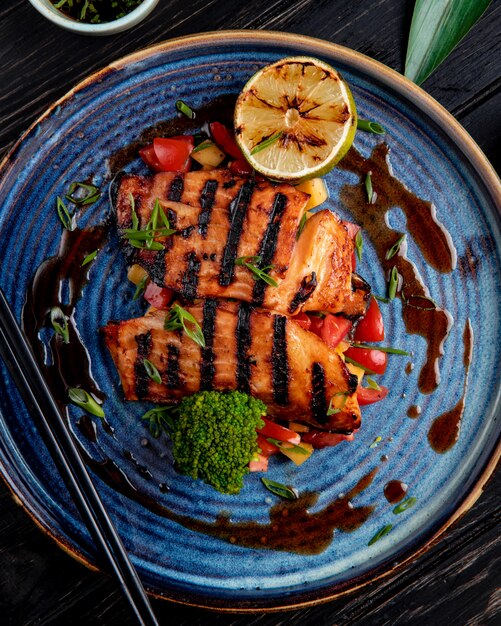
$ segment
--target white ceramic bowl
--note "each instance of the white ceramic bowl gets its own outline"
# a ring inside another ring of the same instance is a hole
[[[82,23],[67,17],[55,8],[49,0],[29,0],[32,5],[46,18],[61,27],[76,33],[87,35],[108,35],[117,33],[128,29],[134,26],[147,17],[157,4],[159,0],[144,0],[138,7],[128,14],[121,18],[110,22],[96,24]]]

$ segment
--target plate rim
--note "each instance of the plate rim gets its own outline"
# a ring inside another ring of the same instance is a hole
[[[414,105],[437,124],[469,161],[496,205],[495,217],[499,220],[501,213],[501,187],[498,175],[479,146],[448,110],[420,87],[399,73],[380,62],[350,48],[314,37],[293,33],[269,30],[220,30],[177,37],[156,43],[124,56],[95,71],[80,81],[41,113],[13,144],[0,162],[0,179],[4,174],[17,150],[39,123],[51,115],[52,111],[80,91],[100,80],[110,72],[124,69],[132,64],[159,53],[201,47],[212,43],[231,42],[262,43],[274,45],[284,44],[308,48],[318,54],[326,53],[335,56],[345,63],[377,79]],[[501,457],[501,440],[499,440],[469,492],[463,495],[460,502],[452,513],[426,541],[418,546],[410,545],[393,565],[383,563],[359,577],[332,588],[308,592],[316,597],[294,601],[293,596],[284,600],[269,598],[246,600],[213,598],[193,593],[196,601],[184,599],[184,593],[170,590],[167,595],[148,592],[151,596],[183,605],[231,613],[273,612],[298,609],[325,603],[356,592],[370,583],[374,583],[402,570],[437,544],[445,532],[470,510],[483,492]],[[0,475],[8,488],[15,502],[25,511],[38,527],[69,555],[93,571],[104,571],[79,551],[77,546],[68,543],[42,520],[38,518],[30,503],[19,494],[5,464],[0,461]],[[498,401],[494,411],[500,407]],[[301,598],[309,593],[302,592]]]

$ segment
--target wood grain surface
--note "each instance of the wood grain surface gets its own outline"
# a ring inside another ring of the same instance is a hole
[[[0,154],[5,151],[46,107],[89,73],[126,54],[168,38],[200,32],[224,29],[269,29],[305,34],[348,46],[402,72],[413,0],[191,0],[162,0],[149,18],[135,29],[112,37],[88,38],[63,31],[40,16],[26,0],[4,0],[0,4]],[[478,502],[434,547],[402,571],[349,596],[330,603],[293,612],[242,616],[217,614],[164,602],[153,602],[161,624],[195,626],[347,625],[352,624],[480,625],[501,623],[500,559],[501,545],[499,534],[501,481],[499,474],[491,480]],[[0,481],[0,623],[8,625],[83,625],[124,626],[135,623],[113,582],[99,573],[91,572],[65,554],[36,527]],[[498,171],[501,167],[501,80],[500,75],[501,3],[493,2],[483,17],[441,67],[422,86],[459,120],[481,147]]]

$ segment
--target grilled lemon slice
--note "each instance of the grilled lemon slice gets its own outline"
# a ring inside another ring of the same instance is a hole
[[[337,71],[319,59],[307,57],[289,57],[261,69],[248,81],[237,100],[234,120],[236,138],[245,157],[256,171],[274,180],[296,183],[327,173],[346,153],[354,140],[357,118],[355,104],[348,85]]]

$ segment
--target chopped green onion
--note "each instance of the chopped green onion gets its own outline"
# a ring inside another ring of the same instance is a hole
[[[58,196],[56,200],[57,213],[61,222],[66,230],[73,231],[75,227],[74,221],[74,217],[69,211],[61,197]]]
[[[153,240],[158,237],[166,237],[175,234],[177,231],[171,228],[167,217],[157,198],[150,218],[144,229],[139,229],[139,221],[135,210],[133,197],[131,196],[132,228],[126,228],[122,230],[122,235],[127,239],[129,244],[136,248],[154,250],[158,251],[164,249],[164,244]],[[163,223],[163,227],[158,227],[158,222],[160,218]]]
[[[369,387],[370,388],[380,392],[381,388],[376,381],[369,376],[366,376],[365,379]]]
[[[104,410],[88,392],[80,388],[70,388],[68,391],[68,396],[71,402],[94,415],[103,418],[105,415]]]
[[[358,367],[362,369],[366,372],[370,374],[375,375],[376,373],[353,359],[345,355],[344,357],[345,361]]]
[[[267,441],[278,447],[280,449],[288,450],[297,452],[297,453],[305,455],[309,455],[310,451],[298,445],[287,442],[285,442],[272,438],[267,438]]]
[[[417,498],[413,497],[410,497],[405,500],[399,504],[393,509],[393,513],[397,515],[405,511],[413,506],[417,502]]]
[[[332,396],[330,400],[329,405],[327,412],[327,416],[333,415],[341,412],[345,406],[347,401],[348,395],[350,395],[346,392],[338,392]],[[343,396],[343,399],[340,407],[333,407],[332,404],[335,397],[337,397],[338,396]]]
[[[59,307],[52,307],[50,313],[51,324],[53,325],[54,331],[62,337],[65,344],[69,344],[69,334],[68,319],[63,312]]]
[[[266,139],[265,139],[256,145],[250,152],[251,155],[254,155],[259,152],[267,148],[283,136],[283,131],[279,131]]]
[[[396,266],[394,266],[391,271],[388,289],[388,296],[389,300],[393,300],[395,298],[398,284],[398,280],[399,274]]]
[[[361,230],[359,230],[356,235],[355,239],[355,243],[356,253],[359,261],[363,260],[362,259],[363,247],[363,239]]]
[[[130,193],[129,191],[129,195],[131,210],[132,228],[137,230],[139,226],[139,220],[137,214],[135,210],[135,199],[131,191]]]
[[[195,113],[185,102],[181,100],[177,100],[175,104],[177,110],[183,114],[190,119],[194,119],[195,117]]]
[[[420,295],[412,295],[407,298],[402,290],[402,299],[405,306],[410,306],[410,307],[422,310],[435,310],[438,306],[432,298],[426,296]],[[422,301],[430,306],[425,306],[421,304],[416,303],[421,301]]]
[[[388,251],[385,256],[385,260],[390,260],[399,250],[401,246],[401,245],[406,238],[406,234],[403,234]]]
[[[149,280],[149,276],[145,275],[139,282],[136,287],[135,294],[134,292],[133,299],[134,301],[138,299],[142,294],[145,290],[147,283]]]
[[[357,128],[362,131],[369,132],[380,135],[385,134],[385,129],[378,123],[370,120],[358,119],[357,122]]]
[[[146,372],[150,379],[159,384],[163,383],[162,382],[161,376],[158,370],[154,364],[148,359],[144,359],[143,362]]]
[[[412,355],[408,352],[403,350],[390,347],[381,346],[363,343],[353,343],[353,347],[365,349],[372,349],[387,353],[399,355],[409,356]]]
[[[272,269],[273,269],[273,265],[269,265],[263,268],[259,268],[255,263],[261,263],[261,256],[249,256],[247,257],[239,257],[235,262],[236,265],[243,266],[250,270],[253,274],[255,280],[262,280],[270,286],[277,287],[278,283],[267,272]]]
[[[81,267],[83,267],[88,264],[92,262],[96,257],[99,251],[100,250],[94,250],[94,251],[87,255],[84,259],[81,265]]]
[[[200,346],[206,348],[205,339],[201,328],[194,316],[178,304],[174,304],[166,316],[163,329],[172,331],[177,330],[182,328],[191,339]]]
[[[366,174],[365,183],[365,187],[369,204],[374,204],[376,200],[377,196],[373,189],[372,182],[372,177],[371,179],[372,172],[370,171]]]
[[[377,436],[374,440],[369,447],[371,449],[376,448],[381,440],[382,442],[382,438],[381,436]]]
[[[308,218],[307,216],[307,212],[303,213],[303,214],[299,223],[298,229],[296,235],[296,240],[298,240],[305,227]]]
[[[212,141],[207,139],[202,142],[198,145],[192,150],[192,154],[211,147],[216,145]]]
[[[265,487],[271,492],[277,495],[286,499],[293,500],[298,499],[298,494],[296,489],[287,486],[277,482],[262,477],[261,480]]]
[[[390,302],[389,298],[384,297],[374,294],[373,293],[373,297],[377,300],[384,303],[388,303]]]
[[[66,199],[74,204],[82,206],[87,206],[92,204],[99,200],[101,196],[101,192],[96,186],[81,182],[72,182],[69,188],[68,192],[65,196]]]
[[[147,411],[140,419],[147,421],[150,433],[155,438],[159,438],[162,432],[162,431],[169,435],[174,429],[174,421],[172,415],[177,409],[177,406],[159,406]]]
[[[392,524],[388,524],[379,530],[372,538],[368,543],[368,546],[370,546],[377,542],[380,539],[389,533],[393,527],[393,525]]]

